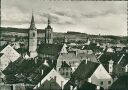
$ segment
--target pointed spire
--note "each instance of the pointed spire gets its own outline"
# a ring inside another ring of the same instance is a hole
[[[36,29],[35,24],[33,12],[32,11],[32,16],[31,20],[30,29],[32,30]]]
[[[48,24],[49,26],[51,22],[50,21],[50,17],[48,17]]]
[[[47,28],[50,29],[51,29],[51,25],[49,24],[51,24],[50,17],[48,17],[48,24]]]

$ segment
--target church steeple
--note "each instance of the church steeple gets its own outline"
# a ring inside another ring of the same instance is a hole
[[[48,25],[50,25],[51,21],[50,23],[50,18],[48,18]]]
[[[48,22],[47,29],[52,29],[51,24],[50,18],[48,18]]]
[[[48,24],[46,28],[45,29],[45,43],[50,44],[54,43],[53,42],[53,29],[50,24],[51,24],[50,18],[48,18]]]
[[[30,22],[29,36],[29,49],[30,57],[33,58],[37,56],[37,50],[36,52],[37,46],[37,30],[35,26],[34,16],[32,12],[31,24]]]
[[[32,30],[36,29],[34,17],[33,12],[32,14],[31,22],[30,26],[30,30]]]

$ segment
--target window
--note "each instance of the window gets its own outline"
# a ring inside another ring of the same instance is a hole
[[[62,72],[62,76],[63,75],[66,73]]]
[[[33,37],[35,37],[35,33],[33,33]]]
[[[111,81],[108,81],[108,84],[111,84]]]
[[[61,69],[62,68],[59,68],[59,72]]]
[[[103,85],[103,81],[101,81],[100,84]]]
[[[68,76],[68,72],[66,72],[66,76]]]

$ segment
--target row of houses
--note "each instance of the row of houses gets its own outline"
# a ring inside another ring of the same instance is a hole
[[[50,24],[50,20],[48,18],[48,25],[45,29],[45,43],[42,43],[38,44],[37,41],[37,30],[35,26],[34,17],[32,14],[32,18],[29,33],[28,31],[29,36],[28,41],[29,39],[28,48],[24,45],[19,46],[18,49],[16,44],[10,44],[4,45],[1,47],[0,54],[1,82],[5,83],[6,84],[17,84],[22,83],[32,85],[31,89],[38,90],[87,90],[85,89],[94,90],[98,90],[109,89],[113,83],[114,82],[121,76],[127,73],[127,68],[128,64],[127,59],[127,51],[128,49],[125,47],[116,48],[114,47],[101,47],[101,45],[94,42],[92,43],[91,44],[89,40],[85,45],[79,46],[75,45],[71,46],[72,45],[67,45],[67,41],[60,44],[53,43],[53,29]],[[16,89],[11,89],[14,90]]]
[[[59,55],[57,59],[57,63],[56,68],[51,70],[46,76],[47,77],[51,74],[52,77],[48,79],[46,78],[46,80],[50,81],[48,80],[54,79],[58,77],[62,77],[62,78],[58,80],[60,80],[63,78],[63,82],[67,82],[63,84],[63,86],[62,86],[59,81],[59,86],[63,88],[64,90],[64,85],[68,85],[66,83],[71,82],[77,81],[81,82],[81,80],[85,80],[83,81],[86,82],[102,87],[107,88],[113,83],[113,78],[112,76],[115,70],[114,65],[115,67],[115,65],[114,60],[118,60],[118,61],[115,61],[117,64],[121,63],[122,65],[124,61],[127,67],[127,61],[126,63],[127,57],[127,56],[123,54],[120,56],[119,60],[118,59],[113,59],[111,58],[113,57],[115,53],[112,54],[112,52],[106,52],[103,54],[97,59],[97,57],[93,54],[91,52],[91,54],[80,51],[79,52],[78,48],[76,52],[72,51],[73,52],[67,50],[66,47],[68,46],[64,45],[60,50],[61,53]],[[10,62],[13,62],[17,60],[21,55],[14,49],[9,45],[5,45],[7,46],[1,50],[1,54],[5,57],[1,56],[1,64],[4,66],[1,66],[1,70],[3,70],[8,66]],[[43,83],[38,82],[40,83],[33,88],[36,89],[40,88]],[[44,64],[48,66],[49,65],[46,60],[44,63]],[[111,55],[111,57],[110,58],[107,56],[103,56],[107,54]],[[123,68],[125,69],[121,72],[127,72],[126,68]],[[108,59],[106,62],[104,61],[106,57],[108,57]],[[47,56],[51,57],[48,55],[44,55],[43,57]],[[52,74],[52,72],[57,72],[54,74]],[[41,80],[45,79],[45,76],[44,78]],[[7,61],[7,62],[4,61],[8,60]],[[109,60],[111,61],[109,62],[108,62]],[[72,87],[73,89],[72,85],[70,88]],[[74,79],[73,81],[71,80]],[[75,48],[74,50],[76,50]],[[92,72],[91,70],[92,68]],[[11,60],[13,61],[10,61]],[[43,70],[42,71],[43,73]]]

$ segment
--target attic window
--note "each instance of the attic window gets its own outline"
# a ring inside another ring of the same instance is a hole
[[[103,85],[103,81],[101,81],[100,84]]]

